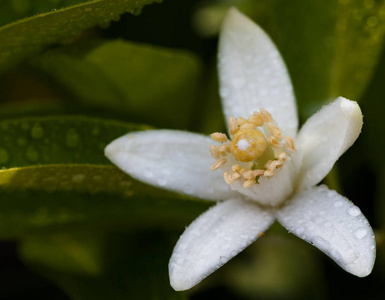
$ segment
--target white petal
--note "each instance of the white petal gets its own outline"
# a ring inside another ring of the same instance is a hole
[[[330,171],[337,160],[355,141],[360,134],[363,122],[363,117],[360,108],[356,102],[340,97],[338,99],[323,108],[309,119],[300,130],[297,142],[303,153],[303,161],[302,172],[300,176],[300,183],[301,187],[312,186],[320,182]]]
[[[232,116],[246,118],[261,108],[268,110],[282,130],[288,135],[294,137],[297,132],[298,121],[293,88],[286,67],[276,47],[264,31],[253,22],[234,8],[228,11],[223,23],[220,37],[219,52],[219,68],[220,90],[226,121]]]
[[[232,191],[224,181],[222,172],[210,171],[210,166],[215,161],[210,154],[209,146],[215,143],[210,138],[202,135],[182,131],[164,130],[152,130],[147,131],[131,133],[121,137],[111,143],[106,147],[105,152],[106,156],[115,164],[125,172],[137,179],[146,183],[159,187],[195,196],[203,199],[218,200],[226,199],[237,196],[236,192]]]
[[[329,256],[346,271],[360,277],[367,276],[372,270],[375,258],[375,241],[373,232],[367,220],[363,215],[358,207],[345,198],[334,191],[330,190],[325,186],[321,186],[301,191],[285,206],[277,213],[277,219],[286,229],[308,242],[314,245]]]
[[[203,214],[190,225],[182,235],[174,249],[169,265],[170,282],[172,287],[177,291],[191,288],[217,269],[233,257],[258,238],[273,222],[274,218],[269,212],[261,210],[256,204],[242,200],[228,200],[219,203]]]

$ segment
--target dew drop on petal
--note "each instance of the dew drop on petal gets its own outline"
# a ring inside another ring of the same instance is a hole
[[[334,207],[338,208],[343,206],[343,201],[337,200],[339,201],[335,201],[334,203]]]
[[[357,239],[361,239],[365,237],[367,234],[367,230],[363,228],[361,228],[357,230],[354,234]]]
[[[356,217],[360,215],[361,213],[360,209],[357,207],[352,207],[348,209],[349,216],[350,215],[354,217]]]
[[[225,264],[227,261],[228,260],[226,256],[221,256],[220,259],[220,263]]]

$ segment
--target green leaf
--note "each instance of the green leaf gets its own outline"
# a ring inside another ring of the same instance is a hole
[[[133,119],[163,127],[177,126],[184,129],[188,124],[191,118],[191,113],[201,73],[201,65],[197,57],[185,51],[167,49],[117,40],[112,42],[95,41],[77,44],[66,48],[48,52],[32,64],[47,73],[49,77],[54,79],[70,93],[70,99],[78,99],[80,103],[106,109],[126,115]]]
[[[85,117],[51,117],[14,119],[0,121],[0,160],[3,168],[0,172],[0,237],[25,236],[35,232],[53,232],[73,226],[91,226],[105,228],[117,226],[128,227],[132,226],[148,228],[153,226],[166,227],[182,227],[207,208],[207,204],[193,201],[180,201],[192,198],[150,187],[131,178],[112,165],[103,155],[105,146],[114,139],[130,131],[147,129],[146,127],[137,125]]]
[[[313,0],[295,0],[289,1],[271,0],[267,1],[239,0],[209,6],[200,10],[196,17],[201,31],[214,32],[213,27],[218,27],[226,10],[226,6],[237,5],[239,9],[251,17],[267,31],[277,46],[283,56],[292,79],[298,102],[299,109],[303,117],[308,117],[323,104],[340,96],[356,100],[360,99],[372,75],[383,47],[385,27],[385,1]]]
[[[108,236],[97,234],[81,234],[45,236],[41,238],[28,239],[22,243],[21,256],[28,265],[42,275],[55,282],[74,299],[160,299],[185,299],[184,294],[173,291],[169,283],[167,265],[172,249],[168,237],[159,232],[139,232],[136,234],[130,235],[119,233],[109,233]]]
[[[48,45],[62,41],[79,35],[85,30],[98,25],[107,26],[111,20],[118,20],[121,14],[125,12],[130,12],[135,14],[139,13],[143,6],[152,3],[153,0],[91,0],[87,1],[78,1],[79,4],[54,11],[48,12],[25,19],[5,26],[0,29],[0,74],[30,55],[36,53]]]
[[[64,8],[70,6],[86,2],[89,0],[3,0],[0,4],[0,27],[8,23],[24,18],[47,12],[48,12]]]

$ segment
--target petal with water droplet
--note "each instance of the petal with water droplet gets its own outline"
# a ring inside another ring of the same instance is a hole
[[[233,7],[227,14],[224,20],[221,32],[218,57],[219,65],[220,92],[227,122],[230,116],[246,118],[261,107],[270,112],[280,127],[290,136],[295,136],[297,132],[298,121],[295,100],[291,82],[285,65],[276,47],[264,31],[253,22]]]
[[[203,214],[190,225],[182,235],[174,249],[169,265],[170,282],[173,288],[178,291],[191,288],[220,267],[254,241],[271,225],[274,220],[273,215],[268,212],[263,210],[254,203],[242,200],[230,200],[219,203]]]
[[[337,160],[355,141],[360,134],[363,122],[363,117],[360,108],[356,102],[340,97],[338,99],[323,108],[309,119],[300,130],[297,142],[303,153],[303,161],[302,172],[300,176],[300,183],[301,187],[313,186],[321,181],[330,171]]]
[[[220,170],[211,172],[210,168],[214,160],[211,156],[209,148],[211,144],[216,144],[213,140],[202,135],[180,131],[166,130],[152,130],[147,131],[131,133],[119,138],[108,145],[105,150],[106,156],[115,164],[124,171],[133,177],[146,183],[159,187],[209,200],[222,200],[234,197],[240,197],[238,193],[230,189],[223,179],[223,174]]]
[[[375,260],[375,241],[373,231],[368,222],[362,213],[356,213],[359,211],[353,203],[336,192],[328,189],[325,185],[301,191],[292,200],[277,213],[277,219],[283,226],[294,234],[312,244],[328,255],[339,265],[345,270],[359,277],[363,277],[370,274]],[[342,204],[335,207],[334,203]]]

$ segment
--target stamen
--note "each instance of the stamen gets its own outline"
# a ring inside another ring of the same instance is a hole
[[[256,112],[253,112],[255,113],[248,118],[249,122],[253,123],[254,125],[260,127],[258,126],[262,126],[264,122],[263,119],[263,118],[260,113]]]
[[[226,171],[225,173],[224,171],[224,179],[227,184],[231,185],[232,181],[233,181],[232,177],[230,173]]]
[[[225,152],[229,153],[230,151],[230,144],[224,144],[226,145],[222,145],[218,147],[218,150],[221,152]]]
[[[211,170],[216,170],[220,168],[221,166],[227,162],[227,159],[223,158],[221,159],[220,159],[213,163],[211,167]]]
[[[240,117],[236,120],[238,125],[241,126],[248,123],[248,120],[244,119],[246,118]]]
[[[249,179],[251,180],[246,180],[243,185],[244,188],[248,188],[256,184],[256,180],[254,179]]]
[[[295,143],[293,137],[284,137],[282,132],[276,124],[271,114],[264,109],[260,109],[260,112],[255,112],[247,119],[242,117],[238,118],[230,117],[229,122],[229,127],[232,140],[229,140],[225,134],[216,132],[211,135],[211,138],[218,142],[223,143],[222,145],[211,145],[210,150],[212,157],[217,161],[211,165],[211,170],[216,170],[222,167],[227,161],[227,155],[232,155],[235,160],[246,164],[233,164],[230,169],[226,168],[223,174],[225,182],[230,185],[237,180],[241,180],[243,188],[249,188],[258,183],[259,176],[271,177],[275,175],[276,169],[281,168],[289,155],[287,149],[291,152],[295,152]],[[266,136],[258,127],[262,127],[264,123],[269,131]]]
[[[271,135],[268,139],[269,144],[274,148],[280,148],[282,145],[281,144],[276,137],[272,136]]]
[[[238,164],[234,164],[231,169],[232,169],[233,172],[237,172],[241,170],[243,168]]]
[[[232,175],[232,180],[237,180],[241,178],[241,176],[238,172],[234,172]]]
[[[229,120],[229,124],[230,134],[233,135],[238,131],[238,125],[236,120],[232,115]]]
[[[216,146],[214,145],[210,145],[210,150],[211,154],[214,159],[219,159],[220,155],[218,150]]]
[[[295,143],[293,138],[291,137],[285,137],[285,145],[286,149],[287,149],[292,152],[296,151],[295,150]]]
[[[227,136],[225,134],[217,132],[214,133],[209,136],[216,141],[220,142],[224,143],[222,142],[227,142],[228,140]]]

